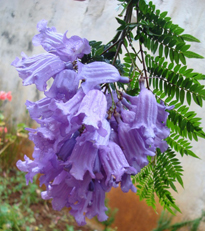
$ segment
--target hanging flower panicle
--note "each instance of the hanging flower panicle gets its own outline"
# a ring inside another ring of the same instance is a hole
[[[71,207],[70,212],[75,218],[79,225],[85,225],[85,217],[91,218],[97,216],[100,222],[107,219],[105,203],[105,195],[111,188],[120,186],[123,192],[136,191],[136,187],[132,184],[131,175],[137,174],[142,168],[148,164],[147,156],[155,156],[156,148],[160,148],[163,153],[167,148],[167,144],[164,140],[169,134],[169,130],[166,126],[166,121],[168,114],[165,109],[170,109],[162,103],[158,104],[153,94],[144,86],[144,81],[140,82],[140,94],[136,96],[130,96],[123,92],[119,98],[115,90],[105,91],[108,84],[120,81],[128,84],[129,79],[121,76],[116,68],[110,64],[103,62],[94,62],[87,64],[81,63],[80,59],[91,51],[88,41],[75,35],[68,39],[66,34],[59,34],[54,27],[48,28],[46,20],[41,20],[37,26],[39,34],[33,37],[33,44],[42,46],[47,52],[29,58],[22,52],[22,59],[16,58],[12,63],[22,79],[24,85],[35,84],[38,90],[43,91],[46,97],[36,102],[27,101],[26,105],[32,119],[41,125],[35,129],[28,128],[30,138],[35,144],[32,161],[25,154],[24,161],[18,160],[17,167],[22,171],[27,172],[26,177],[27,185],[37,173],[41,173],[40,185],[46,184],[46,191],[42,192],[42,199],[52,199],[53,209],[60,210],[64,207]],[[48,90],[46,82],[53,77],[52,85]]]

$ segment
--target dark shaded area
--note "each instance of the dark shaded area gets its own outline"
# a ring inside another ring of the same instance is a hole
[[[8,31],[3,31],[5,32],[1,32],[3,33],[1,34],[3,38],[4,36],[7,40],[8,44],[11,44],[9,45],[13,44],[14,41],[16,36],[14,35],[10,35]]]

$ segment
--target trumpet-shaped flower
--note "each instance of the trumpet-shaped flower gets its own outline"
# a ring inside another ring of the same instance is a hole
[[[71,38],[67,38],[66,34],[68,33],[66,31],[63,36],[63,34],[57,33],[56,28],[52,27],[51,28],[47,27],[47,22],[46,20],[42,20],[37,24],[37,28],[40,33],[39,34],[34,36],[33,40],[33,44],[36,46],[40,45],[48,52],[57,55],[61,60],[65,61],[69,61],[73,62],[74,61],[78,58],[82,58],[84,54],[89,54],[91,50],[89,44],[88,40],[84,38],[80,38],[79,36],[72,36]]]
[[[28,85],[35,84],[38,90],[42,91],[46,90],[46,83],[50,78],[54,76],[65,68],[65,65],[63,61],[58,57],[52,54],[47,53],[34,56],[30,58],[28,57],[22,52],[22,61],[18,58],[15,59],[12,63],[12,64],[17,70],[19,74],[19,77],[23,79],[23,84],[24,86]]]
[[[78,89],[78,85],[79,85],[77,78],[77,74],[75,71],[71,70],[64,70],[62,71],[56,75],[53,83],[51,87],[48,91],[44,92],[47,97],[65,101],[65,102],[72,98],[76,93]]]
[[[83,63],[78,62],[78,66],[79,78],[85,81],[85,82],[82,83],[82,87],[85,93],[89,93],[87,92],[92,89],[98,85],[104,83],[111,83],[119,81],[122,82],[127,83],[129,82],[129,78],[125,77],[121,77],[118,71],[115,67],[110,64],[103,62],[93,62],[86,65],[81,64]]]

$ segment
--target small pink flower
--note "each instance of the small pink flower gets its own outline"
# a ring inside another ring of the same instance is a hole
[[[4,129],[5,134],[6,133],[8,132],[8,131],[6,126]]]
[[[6,93],[4,91],[0,91],[0,100],[5,100],[6,98]]]
[[[10,102],[12,100],[12,96],[10,91],[6,93],[6,97]]]

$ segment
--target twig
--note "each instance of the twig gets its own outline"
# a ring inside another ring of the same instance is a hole
[[[145,62],[144,57],[142,46],[142,45],[139,40],[140,49],[141,57],[142,57],[142,61],[143,69],[145,76],[147,87],[150,91],[149,84],[147,74]],[[136,12],[137,22],[138,24],[138,6],[139,2],[136,7]],[[143,78],[143,77],[141,74],[141,78]]]
[[[7,149],[5,148],[9,148],[7,147],[15,141],[12,141],[8,143],[3,147],[4,148],[0,150],[0,155]]]

